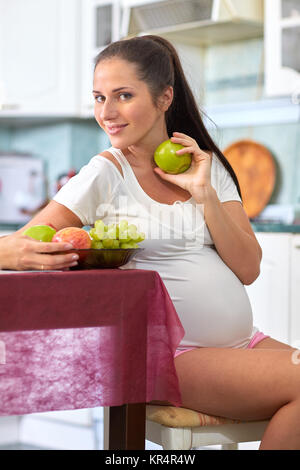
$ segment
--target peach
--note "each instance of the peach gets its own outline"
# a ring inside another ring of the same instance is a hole
[[[56,232],[52,239],[52,242],[60,242],[69,243],[76,249],[87,249],[91,248],[92,241],[87,231],[83,229],[76,227],[66,227]]]

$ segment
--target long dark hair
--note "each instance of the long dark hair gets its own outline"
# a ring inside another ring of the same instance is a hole
[[[242,198],[240,187],[237,177],[231,165],[221,151],[214,142],[205,127],[195,99],[184,73],[177,51],[171,43],[162,37],[153,35],[140,36],[129,39],[125,39],[112,43],[99,53],[95,61],[95,68],[103,60],[115,57],[122,59],[134,64],[137,68],[138,77],[148,85],[152,98],[154,104],[157,105],[157,101],[167,86],[172,86],[174,94],[173,100],[171,105],[166,113],[166,123],[168,135],[172,136],[173,132],[181,132],[186,134],[196,140],[200,148],[215,153],[221,162],[231,175],[240,196]]]

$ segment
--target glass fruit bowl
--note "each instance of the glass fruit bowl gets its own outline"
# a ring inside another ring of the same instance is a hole
[[[130,261],[137,253],[143,250],[143,248],[114,249],[107,249],[103,248],[99,249],[92,248],[90,249],[73,249],[67,252],[70,253],[70,252],[79,254],[78,265],[70,268],[71,270],[86,269],[90,269],[117,268],[124,265]]]

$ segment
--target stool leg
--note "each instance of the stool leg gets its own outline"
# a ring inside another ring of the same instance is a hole
[[[192,435],[191,428],[172,428],[166,427],[162,425],[161,428],[161,444],[164,450],[190,450],[192,443]]]

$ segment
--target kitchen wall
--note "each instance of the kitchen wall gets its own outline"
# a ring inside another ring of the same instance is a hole
[[[230,43],[218,44],[207,48],[204,59],[204,68],[205,72],[203,89],[205,89],[203,107],[208,110],[218,105],[227,105],[228,114],[232,104],[241,103],[261,102],[269,98],[265,96],[264,87],[264,43],[262,38]],[[270,203],[296,205],[300,203],[300,122],[280,122],[280,118],[276,119],[279,123],[268,124],[268,117],[265,124],[258,124],[252,123],[248,126],[236,125],[232,127],[219,127],[211,129],[217,143],[223,150],[234,141],[249,138],[259,142],[264,145],[272,152],[277,168],[277,182]],[[274,119],[271,114],[275,112],[279,113],[279,108],[275,111],[271,107],[269,116],[271,123]],[[297,104],[290,103],[291,109]],[[247,114],[247,108],[242,112]]]
[[[195,83],[195,69],[198,86],[195,90],[201,105],[207,112],[217,105],[228,105],[228,114],[232,104],[265,100],[263,82],[264,78],[263,73],[264,60],[263,53],[263,38],[213,45],[199,52],[199,62],[194,50],[189,59],[183,61],[190,79]],[[22,121],[0,122],[0,151],[15,150],[13,151],[31,152],[46,161],[49,181],[51,188],[58,175],[72,168],[78,170],[94,155],[110,145],[106,136],[93,119],[75,119],[43,122],[38,124],[22,119]],[[237,125],[211,128],[211,132],[222,150],[233,141],[243,138],[252,138],[267,146],[273,154],[276,161],[278,172],[278,181],[271,202],[281,204],[296,204],[300,202],[300,122],[286,122],[284,123],[251,125],[246,127]],[[201,67],[195,68],[195,64],[199,63],[201,54]],[[185,57],[188,52],[185,46]]]
[[[24,122],[18,125],[14,123],[0,129],[0,151],[8,151],[29,152],[45,161],[49,183],[49,187],[52,188],[56,179],[60,174],[67,172],[71,167],[77,171],[84,165],[96,154],[109,145],[106,135],[93,120],[78,120],[69,120],[57,122],[49,122],[42,124],[32,124]]]
[[[251,138],[267,147],[272,153],[275,160],[277,172],[277,182],[269,204],[290,204],[296,207],[300,202],[300,123],[291,123],[287,124],[282,124],[262,125],[254,127],[250,130],[247,128],[227,128],[222,130],[220,134],[220,144],[223,149],[232,142],[244,138]]]
[[[227,43],[217,44],[211,46],[206,49],[204,62],[205,78],[205,106],[248,101],[255,101],[264,97],[263,83],[264,65],[264,44],[262,38]]]

